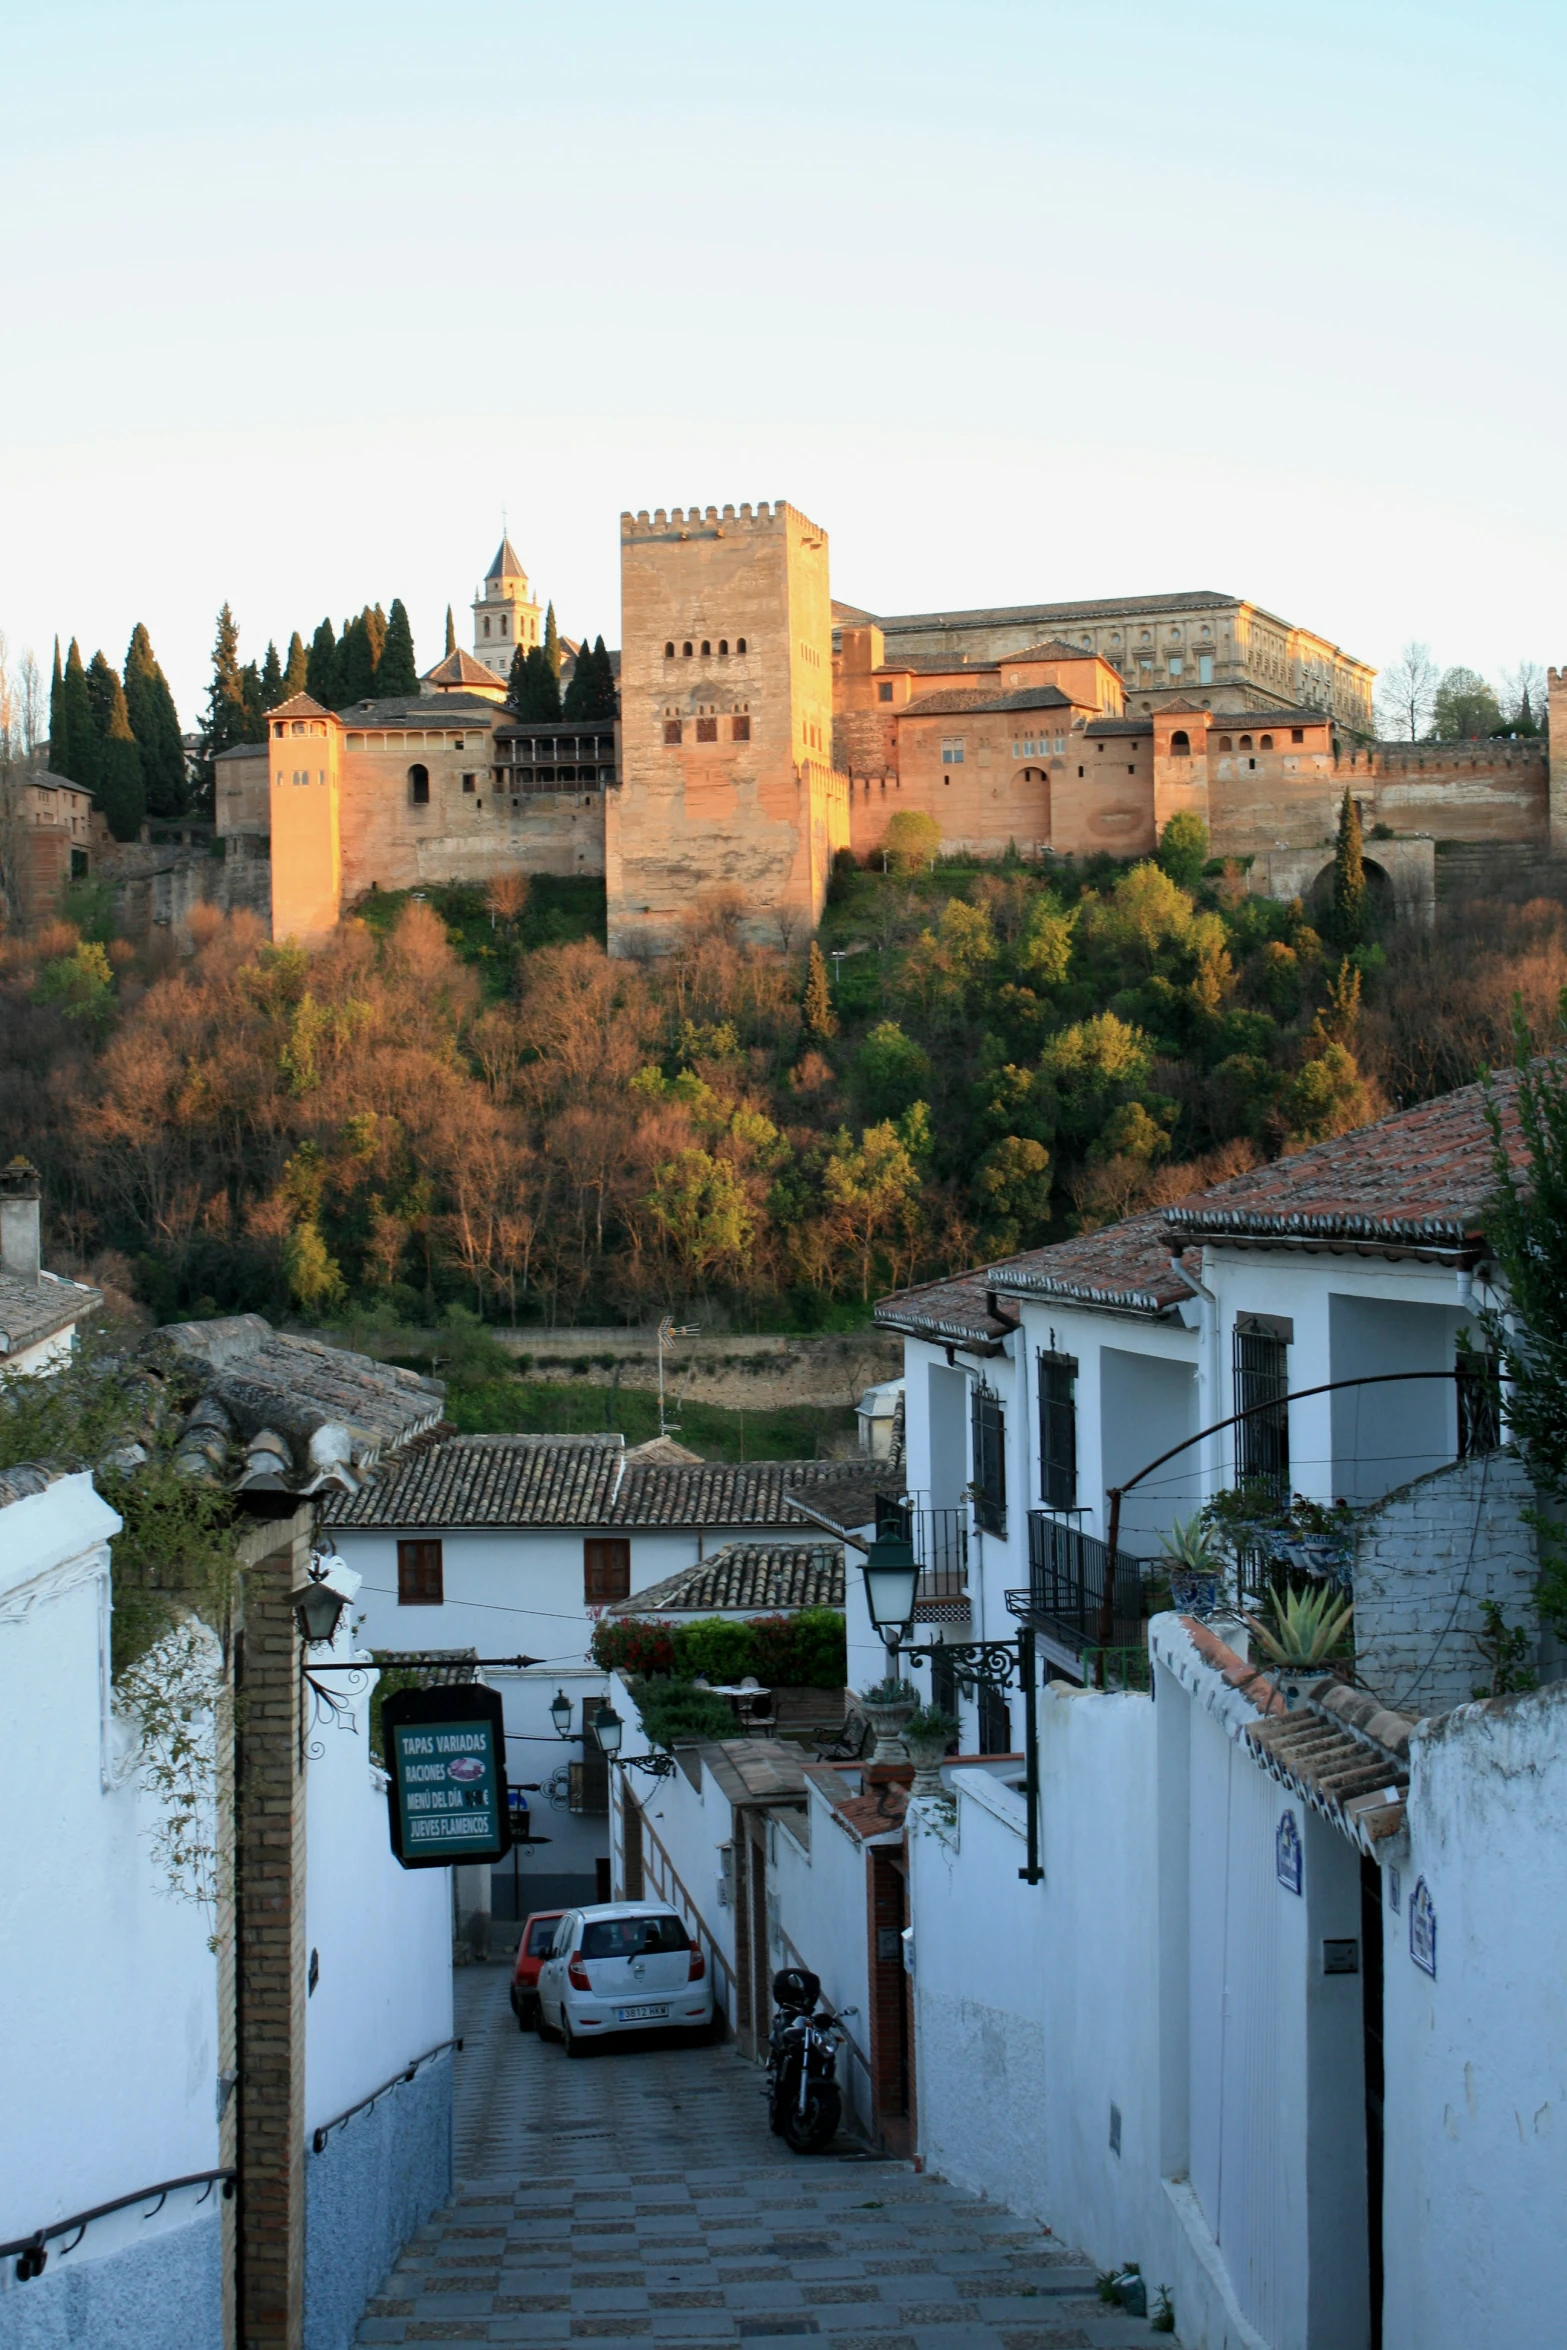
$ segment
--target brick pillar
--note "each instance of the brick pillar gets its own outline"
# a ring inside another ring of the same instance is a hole
[[[301,1752],[299,1641],[288,1597],[308,1570],[311,1513],[303,1510],[284,1526],[259,1527],[248,1543],[235,1657],[236,1710],[235,2026],[238,2079],[233,2132],[239,2177],[236,2201],[234,2302],[236,2350],[302,2350],[304,2277],[306,1801]]]

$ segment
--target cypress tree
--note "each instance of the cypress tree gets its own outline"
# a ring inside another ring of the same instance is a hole
[[[801,1022],[803,1035],[813,1043],[824,1042],[836,1033],[838,1024],[832,1009],[825,960],[815,938],[810,941],[806,979],[801,1001]]]
[[[367,629],[371,647],[373,669],[378,672],[383,655],[388,625],[386,615],[379,603],[372,609],[367,608],[365,616]]]
[[[57,772],[95,791],[100,779],[99,741],[90,692],[77,641],[72,638],[63,677],[61,699],[61,754],[57,758],[52,745],[51,758]]]
[[[573,664],[572,675],[562,691],[562,716],[568,719],[580,719],[587,716],[587,707],[592,675],[592,656],[586,638],[578,648]]]
[[[446,656],[450,656],[456,649],[456,640],[452,607],[447,605],[445,621],[445,642],[444,651]]]
[[[238,658],[238,627],[226,602],[219,613],[213,658],[213,675],[202,733],[200,789],[209,806],[213,783],[213,759],[236,743],[264,739],[264,725],[259,707],[260,693],[259,677],[254,664],[241,665]]]
[[[559,635],[552,600],[547,607],[543,650],[552,674],[558,685],[561,662]]]
[[[1332,930],[1336,943],[1346,951],[1364,940],[1367,917],[1367,887],[1364,869],[1362,828],[1358,807],[1346,786],[1340,812],[1335,853],[1332,904]]]
[[[67,734],[67,723],[64,706],[63,677],[59,644],[57,634],[55,638],[50,699],[50,771],[61,774],[66,772],[59,762],[68,755]]]
[[[282,679],[282,698],[286,700],[308,690],[308,657],[300,632],[294,631],[291,637]]]
[[[315,630],[308,657],[305,690],[326,709],[335,709],[344,698],[340,691],[341,666],[338,640],[329,616]]]
[[[261,670],[259,682],[262,711],[273,709],[284,697],[281,665],[274,640],[269,640]]]
[[[508,680],[507,701],[511,709],[520,715],[528,697],[527,676],[527,655],[523,647],[518,645],[514,652]]]
[[[618,697],[612,660],[600,634],[595,641],[592,657],[593,665],[592,696],[583,713],[585,717],[595,719],[613,719],[618,713]]]
[[[186,762],[177,712],[168,684],[155,657],[145,625],[137,623],[128,646],[124,670],[124,691],[131,728],[139,750],[148,812],[169,819],[183,812],[189,795]]]
[[[245,664],[241,671],[241,691],[247,730],[242,739],[252,741],[265,740],[264,713],[270,705],[266,698],[262,674],[258,672],[255,661]]]
[[[136,839],[147,810],[141,757],[133,733],[121,679],[101,653],[97,653],[88,674],[89,690],[93,697],[100,738],[98,804],[114,837],[121,841]]]
[[[374,685],[374,657],[369,630],[370,615],[367,608],[356,619],[346,622],[338,650],[338,689],[341,702],[346,706],[372,697]]]
[[[375,675],[375,693],[378,698],[417,696],[419,690],[411,625],[402,599],[394,599],[387,624],[385,640]]]
[[[512,700],[520,718],[538,722],[558,721],[562,714],[560,689],[545,646],[534,646],[525,656],[514,655]],[[521,660],[521,675],[517,675],[517,662]]]

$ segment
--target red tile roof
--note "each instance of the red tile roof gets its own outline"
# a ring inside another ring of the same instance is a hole
[[[992,1266],[984,1279],[993,1290],[1006,1294],[1037,1296],[1152,1315],[1165,1313],[1192,1294],[1191,1287],[1170,1268],[1172,1249],[1164,1234],[1161,1212],[1149,1210],[1087,1235],[1021,1254]]]
[[[987,1300],[992,1281],[984,1271],[973,1271],[918,1285],[879,1300],[873,1312],[877,1324],[919,1337],[963,1343],[998,1341],[1018,1326],[1016,1316],[991,1313]]]

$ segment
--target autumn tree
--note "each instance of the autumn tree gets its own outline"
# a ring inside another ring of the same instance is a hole
[[[813,938],[809,944],[806,979],[800,1005],[802,1034],[811,1042],[819,1044],[828,1040],[837,1032],[838,1023],[833,1011],[825,961],[818,942]]]
[[[1365,939],[1368,921],[1368,891],[1364,867],[1362,826],[1358,805],[1346,785],[1339,814],[1333,871],[1331,926],[1335,942],[1347,951]]]

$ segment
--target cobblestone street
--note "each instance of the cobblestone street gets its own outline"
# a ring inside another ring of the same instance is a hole
[[[726,2043],[701,2048],[609,2044],[578,2063],[515,2027],[507,2001],[507,1969],[497,1964],[458,1972],[457,2195],[410,2244],[359,2328],[359,2343],[469,2342],[553,2346],[585,2341],[690,2346],[818,2339],[826,2350],[1120,2350],[1171,2338],[1100,2303],[1090,2266],[1035,2225],[898,2163],[867,2156],[845,2138],[829,2158],[798,2158],[768,2131],[759,2073]]]

